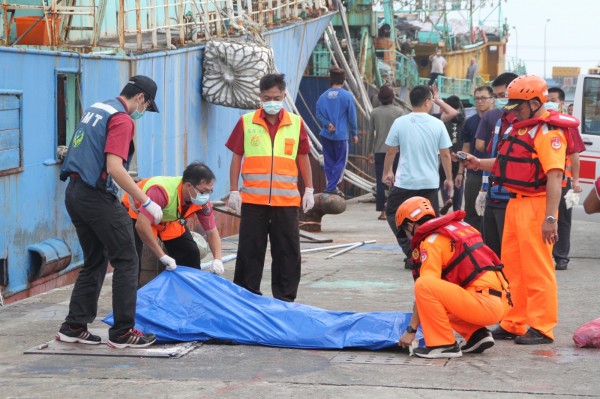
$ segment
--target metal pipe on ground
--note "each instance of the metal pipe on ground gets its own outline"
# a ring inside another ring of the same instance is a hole
[[[374,243],[377,241],[375,240],[368,240],[370,241],[366,241],[358,242],[348,247],[328,256],[324,259],[330,259],[343,254],[361,246],[368,244]]]

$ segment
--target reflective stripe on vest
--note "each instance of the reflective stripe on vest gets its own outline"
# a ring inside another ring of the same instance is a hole
[[[270,136],[266,123],[260,116],[261,110],[243,115],[244,133],[244,161],[241,169],[243,182],[240,192],[243,202],[252,204],[278,206],[300,206],[300,196],[297,186],[298,174],[296,159],[300,136],[301,119],[296,115],[283,111],[279,127],[273,142]]]

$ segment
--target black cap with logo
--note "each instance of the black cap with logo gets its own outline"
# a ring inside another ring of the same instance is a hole
[[[150,106],[147,111],[154,112],[159,112],[159,111],[155,102],[155,98],[157,90],[157,86],[155,82],[150,78],[146,76],[142,75],[135,75],[129,79],[128,84],[135,86],[139,89],[146,95],[145,98],[150,101]]]

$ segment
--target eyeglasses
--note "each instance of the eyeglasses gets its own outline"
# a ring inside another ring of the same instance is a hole
[[[477,102],[483,102],[492,98],[494,97],[476,97],[473,99]]]
[[[207,190],[202,191],[197,188],[194,186],[192,186],[196,192],[197,191],[200,194],[202,195],[211,194],[213,193],[213,189]]]

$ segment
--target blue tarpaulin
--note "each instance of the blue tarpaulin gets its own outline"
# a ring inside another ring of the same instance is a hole
[[[254,294],[221,277],[195,269],[179,266],[174,272],[165,271],[138,291],[136,318],[136,328],[142,332],[156,334],[159,343],[174,342],[205,341],[211,339],[220,339],[242,344],[293,348],[316,349],[362,348],[376,350],[396,346],[411,317],[411,313],[393,312],[370,312],[366,313],[331,311],[297,303],[290,303]],[[112,326],[112,312],[103,321]],[[416,338],[422,339],[420,330]]]

